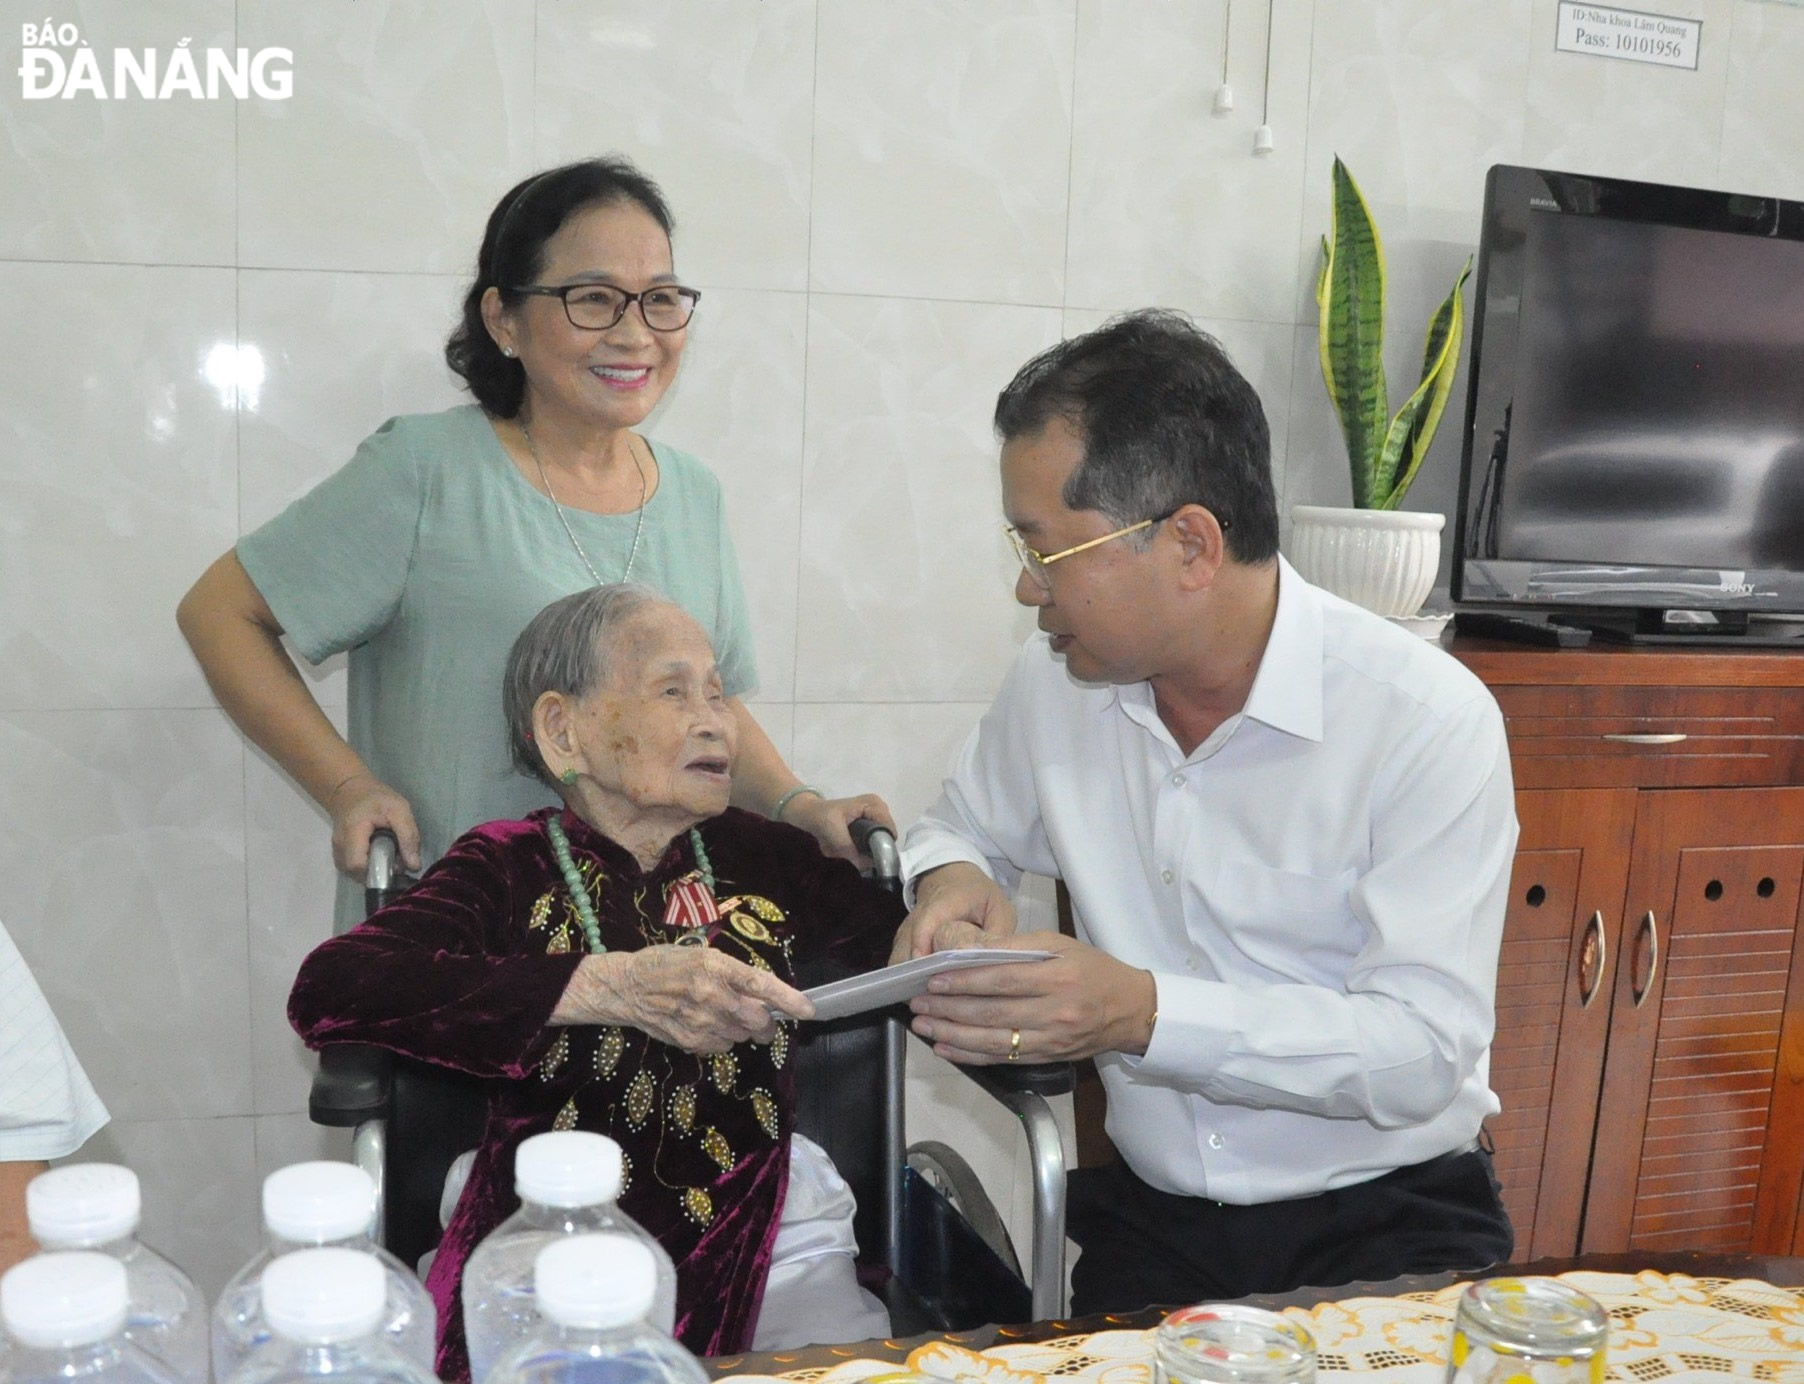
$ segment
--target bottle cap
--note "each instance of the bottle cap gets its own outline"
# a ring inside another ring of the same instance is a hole
[[[28,1223],[32,1236],[47,1249],[85,1248],[118,1240],[130,1235],[139,1225],[141,1210],[140,1179],[129,1169],[118,1164],[72,1164],[40,1174],[28,1184],[26,1195]]]
[[[101,1341],[124,1330],[129,1299],[125,1266],[112,1256],[91,1251],[66,1251],[41,1254],[16,1264],[0,1280],[0,1318],[8,1334],[19,1344],[36,1349],[72,1348]]]
[[[302,1344],[333,1344],[372,1334],[382,1321],[386,1299],[386,1277],[381,1263],[371,1253],[342,1247],[303,1249],[277,1257],[264,1270],[260,1282],[262,1308],[273,1333]]]
[[[535,1261],[534,1280],[537,1305],[542,1316],[560,1325],[574,1328],[607,1329],[645,1318],[651,1310],[656,1286],[656,1265],[648,1247],[633,1236],[603,1232],[562,1237],[540,1251]]]
[[[318,1244],[370,1233],[377,1199],[373,1182],[363,1170],[347,1162],[317,1161],[291,1165],[269,1175],[263,1183],[262,1204],[264,1223],[270,1232],[286,1240]]]
[[[582,1131],[553,1131],[528,1138],[518,1147],[515,1166],[515,1191],[523,1200],[554,1207],[580,1207],[615,1201],[620,1195],[624,1162],[620,1146],[608,1136]]]

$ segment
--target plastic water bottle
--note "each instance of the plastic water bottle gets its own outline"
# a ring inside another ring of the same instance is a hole
[[[652,1322],[668,1334],[675,1321],[676,1274],[670,1257],[650,1234],[614,1205],[621,1191],[623,1162],[620,1145],[603,1135],[580,1131],[557,1131],[534,1136],[520,1144],[515,1160],[515,1187],[523,1205],[478,1245],[464,1267],[461,1292],[465,1331],[473,1377],[481,1382],[502,1353],[526,1336],[539,1320],[534,1291],[534,1267],[539,1251],[558,1239],[588,1232],[611,1231],[634,1237],[646,1246],[654,1262],[654,1290],[650,1310]]]
[[[0,1319],[12,1343],[6,1357],[5,1375],[11,1384],[205,1384],[205,1375],[185,1376],[135,1344],[126,1333],[130,1292],[126,1267],[117,1257],[92,1251],[43,1253],[13,1266],[0,1280]]]
[[[111,1257],[123,1265],[128,1283],[127,1336],[140,1348],[163,1362],[182,1378],[205,1382],[208,1368],[207,1309],[204,1297],[186,1273],[136,1238],[141,1216],[141,1191],[138,1177],[129,1168],[108,1164],[73,1164],[40,1174],[28,1184],[26,1195],[28,1224],[33,1237],[46,1251],[91,1250]]]
[[[367,1173],[349,1163],[321,1161],[295,1164],[267,1176],[262,1187],[262,1205],[267,1245],[224,1288],[212,1315],[212,1360],[215,1381],[226,1381],[271,1334],[261,1303],[261,1277],[273,1263],[305,1248],[336,1246],[371,1257],[385,1273],[386,1295],[382,1329],[401,1352],[431,1372],[435,1357],[436,1315],[434,1304],[417,1277],[398,1259],[376,1244],[370,1234],[375,1208],[375,1188]]]
[[[365,1250],[327,1247],[292,1251],[271,1261],[259,1278],[259,1299],[271,1334],[223,1384],[302,1384],[315,1380],[339,1384],[437,1384],[434,1374],[395,1345],[383,1325],[389,1309],[387,1280],[382,1263]]]
[[[667,1334],[646,1320],[656,1288],[655,1260],[643,1241],[617,1233],[571,1235],[542,1248],[534,1264],[535,1293],[542,1320],[524,1339],[503,1355],[487,1376],[477,1375],[478,1384],[703,1384],[709,1377],[695,1358]]]

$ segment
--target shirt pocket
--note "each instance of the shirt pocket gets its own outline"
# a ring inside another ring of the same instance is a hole
[[[1344,986],[1348,964],[1364,943],[1364,931],[1350,907],[1349,894],[1358,877],[1353,868],[1325,876],[1280,870],[1247,861],[1224,861],[1215,886],[1205,903],[1218,929],[1213,947],[1222,979],[1263,977],[1271,981]]]

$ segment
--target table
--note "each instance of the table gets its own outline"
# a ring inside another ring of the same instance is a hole
[[[1760,1380],[1765,1384],[1804,1384],[1804,1258],[1718,1254],[1589,1255],[1577,1260],[1549,1260],[1497,1270],[1497,1274],[1558,1274],[1603,1302],[1613,1316],[1608,1379],[1617,1384],[1681,1384],[1688,1378],[1722,1384],[1728,1379]],[[1150,1384],[1150,1330],[1168,1309],[1160,1306],[1136,1313],[983,1328],[968,1332],[705,1360],[714,1375],[747,1383],[779,1379],[798,1384],[847,1384],[904,1367],[961,1384],[1043,1384],[1052,1376],[1078,1384]],[[1249,1297],[1241,1301],[1294,1314],[1316,1336],[1319,1378],[1372,1376],[1356,1384],[1439,1384],[1455,1300],[1465,1279],[1446,1274]]]

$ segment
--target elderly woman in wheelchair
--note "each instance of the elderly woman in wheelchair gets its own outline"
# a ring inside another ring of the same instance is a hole
[[[565,805],[467,832],[410,892],[308,956],[290,996],[289,1018],[310,1046],[363,1042],[489,1080],[486,1133],[426,1281],[440,1311],[440,1375],[467,1378],[457,1289],[470,1251],[513,1210],[512,1159],[521,1140],[549,1129],[589,1129],[617,1139],[627,1155],[622,1208],[662,1241],[678,1267],[677,1335],[697,1354],[724,1354],[751,1348],[761,1315],[832,1322],[862,1338],[885,1330],[842,1255],[843,1283],[811,1285],[815,1305],[767,1300],[767,1281],[795,1165],[815,1205],[834,1176],[824,1154],[793,1137],[792,1023],[812,1016],[812,1003],[790,983],[801,960],[826,955],[860,970],[883,964],[903,908],[844,862],[825,858],[805,833],[729,807],[735,731],[706,635],[687,614],[646,587],[623,584],[589,589],[546,607],[518,638],[508,661],[504,700],[514,761],[554,786]]]

